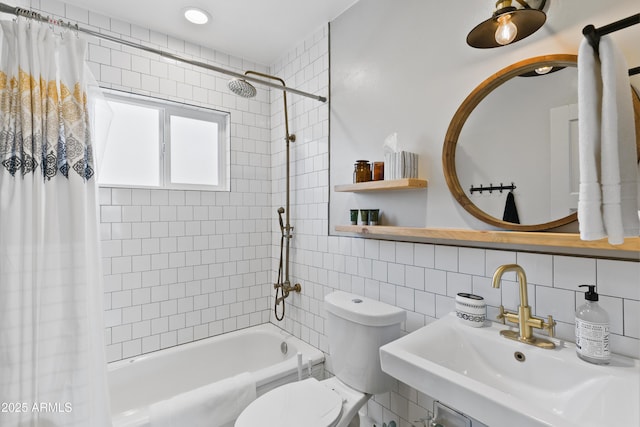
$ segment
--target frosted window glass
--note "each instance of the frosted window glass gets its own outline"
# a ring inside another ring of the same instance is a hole
[[[170,123],[171,171],[171,182],[175,184],[218,185],[218,123],[177,116],[171,116]]]
[[[110,126],[103,153],[103,159],[100,163],[99,180],[100,184],[135,186],[160,186],[160,113],[157,109],[113,101],[107,101],[112,110]],[[100,120],[101,116],[97,116],[95,120]]]
[[[94,108],[98,164],[98,181],[101,186],[143,187],[216,191],[229,191],[229,113],[135,95],[128,95],[107,91],[101,108]],[[109,129],[109,133],[98,131],[105,127]]]

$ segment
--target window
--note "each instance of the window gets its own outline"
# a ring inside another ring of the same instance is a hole
[[[96,137],[99,161],[98,172],[98,183],[103,186],[118,186],[177,189],[229,190],[229,113],[145,97],[116,93],[109,91],[104,94],[108,108],[95,108],[95,129],[108,129],[104,137]]]

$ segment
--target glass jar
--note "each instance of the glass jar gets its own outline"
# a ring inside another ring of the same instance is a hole
[[[384,180],[384,162],[373,162],[373,180],[376,181],[380,180]]]
[[[371,181],[371,166],[368,160],[357,160],[354,166],[354,183],[365,182]]]

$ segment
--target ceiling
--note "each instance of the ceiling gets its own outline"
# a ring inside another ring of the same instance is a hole
[[[270,65],[282,55],[354,4],[358,0],[108,0],[63,0],[66,3],[188,41],[264,65]],[[183,10],[190,5],[206,10],[212,18],[206,25],[195,25],[188,22],[183,15]]]

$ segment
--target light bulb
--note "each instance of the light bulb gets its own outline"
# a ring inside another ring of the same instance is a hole
[[[541,75],[549,73],[553,68],[552,66],[545,66],[537,68],[536,67],[535,72],[540,75]]]
[[[498,27],[495,33],[495,39],[498,44],[502,45],[506,45],[512,42],[515,38],[517,34],[517,28],[515,24],[511,21],[511,14],[506,14],[497,18],[499,23]]]

